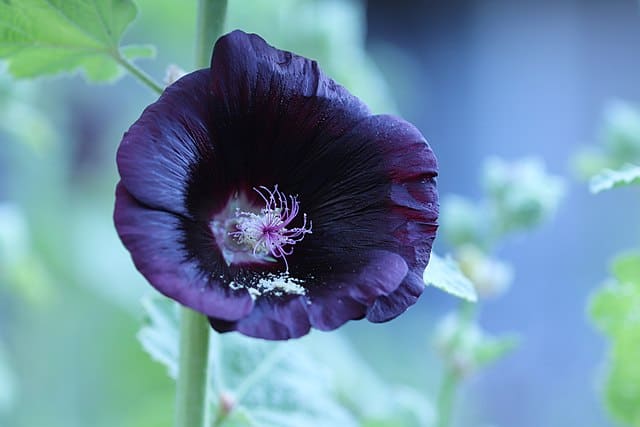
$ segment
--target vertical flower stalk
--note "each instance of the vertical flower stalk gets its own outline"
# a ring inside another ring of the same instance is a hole
[[[197,68],[207,68],[210,64],[212,46],[223,33],[227,7],[227,0],[199,0],[197,12],[197,24],[196,45],[195,58]]]
[[[208,425],[208,397],[207,393],[209,377],[208,363],[210,327],[208,317],[185,306],[181,307],[179,368],[177,382],[175,416],[175,427],[204,427]],[[197,12],[197,27],[195,55],[197,68],[206,67],[209,61],[211,49],[217,39],[222,33],[226,16],[227,0],[199,0]]]
[[[208,370],[208,353],[210,328],[206,317],[200,313],[182,306],[180,320],[180,349],[176,396],[175,427],[203,427],[208,425],[207,394]]]
[[[463,375],[456,363],[455,357],[451,354],[449,362],[446,367],[437,395],[437,427],[449,427],[451,423],[457,392]],[[460,342],[463,338],[464,331],[474,320],[476,313],[476,304],[464,301],[458,306],[457,315],[461,320],[457,331],[452,340],[451,347],[454,349],[459,346]]]

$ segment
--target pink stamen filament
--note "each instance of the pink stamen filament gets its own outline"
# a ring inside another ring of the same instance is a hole
[[[307,226],[307,215],[303,214],[303,227],[286,228],[295,218],[299,212],[299,202],[295,196],[286,196],[278,190],[277,184],[272,191],[263,186],[254,189],[265,202],[265,207],[261,209],[260,214],[236,211],[237,225],[237,231],[228,233],[235,238],[239,244],[244,245],[251,249],[254,256],[270,254],[275,258],[282,258],[285,264],[286,271],[288,272],[288,263],[286,257],[293,253],[293,245],[303,240],[304,236],[312,233],[312,224],[310,220]]]

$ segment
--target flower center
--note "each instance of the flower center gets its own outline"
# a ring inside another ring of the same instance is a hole
[[[235,215],[235,230],[229,232],[239,246],[252,253],[255,257],[264,258],[271,256],[276,259],[280,258],[284,261],[286,270],[288,273],[288,263],[286,257],[293,253],[293,246],[302,240],[306,234],[312,234],[312,221],[307,222],[307,216],[303,213],[303,223],[301,227],[288,227],[299,213],[299,203],[296,196],[287,196],[278,190],[277,184],[272,191],[263,186],[254,189],[266,204],[258,213],[236,210]]]
[[[210,227],[216,243],[227,265],[246,266],[276,262],[281,258],[285,265],[285,275],[290,269],[286,258],[293,253],[293,246],[302,240],[306,234],[312,234],[312,225],[304,213],[301,227],[291,227],[292,223],[300,213],[300,205],[296,196],[288,196],[279,191],[277,185],[271,190],[265,187],[254,188],[264,203],[263,207],[259,209],[244,193],[238,193],[228,201],[227,206],[213,217],[210,223]]]

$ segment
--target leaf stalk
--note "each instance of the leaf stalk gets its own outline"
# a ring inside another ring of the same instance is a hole
[[[112,53],[112,55],[118,64],[119,64],[133,76],[139,80],[143,84],[159,95],[163,92],[164,88],[154,81],[151,77],[138,67],[132,62],[124,58],[119,52]]]

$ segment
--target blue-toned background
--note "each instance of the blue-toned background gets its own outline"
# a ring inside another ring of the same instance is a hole
[[[440,192],[473,196],[478,194],[481,163],[486,155],[497,155],[510,159],[532,155],[544,157],[551,172],[569,177],[568,197],[561,205],[556,219],[530,235],[509,241],[499,252],[514,263],[517,274],[509,294],[482,307],[482,324],[494,332],[519,331],[524,337],[517,351],[472,381],[463,398],[474,416],[460,415],[460,426],[476,425],[477,416],[488,425],[509,426],[609,426],[596,392],[603,358],[603,338],[595,332],[584,311],[589,292],[607,275],[607,265],[615,251],[638,246],[640,205],[633,190],[592,196],[584,183],[572,178],[569,158],[582,146],[598,142],[604,106],[617,99],[639,102],[640,86],[637,74],[640,64],[636,48],[640,43],[640,14],[637,1],[438,1],[369,2],[369,44],[397,92],[400,111],[419,125],[438,153],[441,167]],[[388,42],[404,48],[410,69],[401,69],[383,53]],[[420,303],[421,311],[439,310],[448,303],[433,290]],[[429,315],[420,319],[428,329]]]
[[[511,238],[499,246],[498,255],[514,265],[515,281],[503,297],[482,304],[480,324],[492,333],[516,332],[521,336],[520,346],[509,356],[469,379],[458,398],[455,419],[457,427],[612,427],[598,394],[606,342],[589,321],[585,312],[589,295],[607,276],[608,262],[617,251],[638,246],[640,205],[633,189],[593,196],[573,171],[571,159],[581,147],[599,143],[605,106],[617,99],[640,103],[640,9],[636,0],[528,1],[368,1],[366,7],[357,2],[319,1],[311,7],[304,0],[261,1],[230,0],[229,27],[258,32],[275,45],[317,58],[330,75],[369,102],[377,112],[396,111],[419,126],[440,158],[440,193],[480,197],[482,161],[490,155],[514,160],[526,156],[543,157],[550,172],[567,178],[567,194],[554,218],[535,231]],[[111,220],[114,187],[117,180],[114,157],[121,135],[155,96],[127,76],[114,85],[88,86],[81,77],[12,82],[2,67],[0,75],[0,237],[4,238],[0,259],[0,427],[170,426],[174,387],[164,370],[142,351],[135,337],[143,316],[138,300],[152,289],[138,275],[117,238]],[[351,323],[343,329],[363,357],[390,382],[409,384],[434,396],[442,369],[430,342],[436,322],[458,303],[454,298],[430,287],[411,312],[388,324]],[[139,16],[125,39],[157,44],[157,58],[139,64],[160,81],[169,63],[192,69],[195,1],[139,0]],[[440,238],[436,249],[446,253],[447,245]]]

